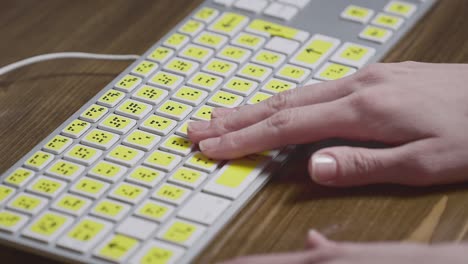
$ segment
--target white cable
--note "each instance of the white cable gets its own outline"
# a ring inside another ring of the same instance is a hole
[[[138,55],[131,55],[133,54],[125,55],[103,54],[88,53],[78,52],[63,52],[59,53],[52,53],[35,56],[10,64],[0,68],[0,75],[2,75],[9,72],[22,67],[43,61],[58,59],[74,58],[83,59],[88,59],[111,60],[135,60],[141,57]]]

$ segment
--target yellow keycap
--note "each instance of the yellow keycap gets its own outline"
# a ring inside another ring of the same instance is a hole
[[[356,44],[350,42],[346,42],[335,54],[330,60],[334,62],[343,64],[354,67],[359,68],[363,67],[367,62],[375,53],[375,49],[370,47],[365,46]]]
[[[119,234],[115,234],[104,242],[101,246],[99,246],[96,254],[100,257],[113,261],[124,262],[127,257],[136,249],[139,243],[136,239]]]
[[[219,13],[219,11],[215,9],[207,7],[203,7],[205,8],[200,9],[194,16],[195,19],[208,23],[214,20],[214,19]]]
[[[46,174],[54,176],[59,177],[68,181],[71,181],[81,174],[84,170],[84,167],[80,165],[70,162],[63,160],[58,160],[46,170]]]
[[[43,240],[50,241],[59,235],[64,229],[70,225],[72,221],[71,218],[57,213],[50,212],[46,212],[41,216],[34,221],[23,233],[25,235],[31,237],[37,238]]]
[[[154,62],[148,61],[142,61],[136,66],[132,69],[132,73],[141,77],[147,77],[153,73],[158,67],[158,64]]]
[[[124,134],[128,132],[136,123],[136,121],[132,119],[118,115],[112,114],[108,116],[99,124],[99,128],[107,130],[109,130],[112,132],[119,134]]]
[[[359,35],[360,38],[368,40],[379,43],[385,43],[393,34],[391,30],[386,29],[374,26],[367,26]]]
[[[252,91],[256,89],[258,85],[258,83],[253,81],[242,78],[237,77],[233,77],[225,83],[223,89],[241,95],[245,96],[249,95]]]
[[[289,27],[259,19],[255,19],[247,26],[246,30],[251,32],[256,33],[270,37],[275,36],[302,41],[304,41],[308,36],[307,32],[302,31]]]
[[[195,188],[199,186],[206,178],[206,173],[201,172],[196,170],[185,167],[179,167],[168,179],[170,182],[177,183],[183,186],[190,188]]]
[[[122,92],[117,90],[111,89],[101,96],[100,99],[98,99],[97,103],[108,107],[113,107],[119,103],[125,96],[125,93]]]
[[[80,115],[81,119],[86,120],[84,121],[92,122],[92,123],[96,122],[100,119],[108,112],[108,108],[104,107],[105,106],[100,106],[96,104],[94,104],[92,105]]]
[[[208,103],[215,106],[222,107],[232,108],[240,105],[242,102],[244,98],[241,96],[231,93],[224,91],[218,91],[209,99]]]
[[[272,96],[271,94],[267,94],[262,92],[257,92],[249,99],[247,103],[250,104],[254,104],[259,103],[267,99]]]
[[[168,202],[172,204],[176,204],[177,205],[182,203],[188,196],[190,192],[190,190],[185,188],[179,187],[175,185],[166,183],[162,185],[154,192],[153,197],[160,200]]]
[[[174,53],[174,51],[168,48],[164,47],[157,47],[148,57],[148,59],[161,63],[163,63],[167,61]]]
[[[178,164],[181,159],[181,157],[180,156],[169,153],[162,151],[157,150],[150,154],[150,156],[145,160],[144,164],[159,169],[166,171],[170,171],[171,170]]]
[[[40,170],[46,166],[54,159],[54,155],[52,154],[41,151],[38,151],[30,157],[25,163],[25,166],[31,169],[36,170]]]
[[[251,63],[247,63],[239,72],[238,74],[243,77],[255,80],[261,82],[262,82],[271,74],[272,70],[269,68],[255,64]]]
[[[248,158],[242,158],[231,162],[229,167],[222,174],[218,176],[215,182],[221,185],[233,188],[238,187],[250,173],[256,169],[258,165],[265,161],[268,158],[260,155],[255,156],[251,156]]]
[[[35,179],[28,188],[31,192],[51,198],[55,197],[65,188],[66,184],[65,182],[53,179],[48,177],[40,176],[40,177]]]
[[[8,187],[4,185],[0,185],[0,204],[2,204],[8,200],[14,193],[15,192],[13,188]]]
[[[173,33],[168,39],[164,40],[166,41],[162,44],[166,46],[174,49],[177,50],[184,46],[189,40],[189,37],[185,35],[178,33]]]
[[[359,6],[354,5],[350,5],[342,12],[341,17],[352,21],[363,23],[367,23],[372,16],[373,16],[374,12],[373,10]]]
[[[81,136],[83,134],[90,128],[91,124],[87,122],[80,120],[77,119],[77,120],[72,121],[69,125],[62,130],[62,134],[63,134],[72,138],[77,138]]]
[[[97,129],[93,129],[87,135],[86,134],[82,140],[82,142],[93,147],[100,148],[98,149],[106,150],[108,149],[118,141],[119,137],[117,134],[111,133],[103,130]]]
[[[115,188],[110,192],[109,196],[118,200],[135,204],[141,201],[141,199],[145,196],[148,191],[146,188],[140,187],[136,185],[127,183],[121,183]]]
[[[196,106],[202,102],[207,96],[207,92],[195,88],[187,87],[189,86],[184,86],[177,90],[177,92],[171,97],[174,99],[193,106]]]
[[[193,144],[189,139],[175,135],[173,135],[166,139],[160,146],[161,149],[176,153],[176,154],[183,155],[183,156],[188,155],[191,151],[193,147]]]
[[[296,85],[293,83],[274,78],[272,78],[265,84],[264,85],[262,88],[263,91],[270,92],[275,94],[278,93],[292,89],[296,88]]]
[[[379,26],[386,27],[391,29],[398,30],[402,24],[403,24],[404,20],[403,18],[383,13],[379,13],[372,21],[372,24]]]
[[[229,76],[230,74],[236,70],[237,66],[235,63],[234,63],[219,59],[211,59],[202,69],[206,71],[213,74],[225,77]]]
[[[86,177],[79,179],[71,189],[72,191],[86,196],[92,198],[98,198],[106,191],[109,186],[110,185],[106,183],[101,181],[92,179],[87,177]]]
[[[215,33],[203,32],[197,36],[194,40],[195,43],[212,48],[216,50],[220,48],[222,46],[227,42],[227,37]]]
[[[315,35],[311,40],[307,42],[305,46],[292,58],[292,63],[300,65],[309,68],[314,69],[325,60],[328,55],[336,49],[340,42],[338,39],[328,37],[320,35]]]
[[[204,26],[205,25],[201,22],[194,20],[188,20],[185,24],[180,27],[179,30],[180,32],[193,37],[201,31],[203,30]]]
[[[229,46],[225,46],[218,54],[218,57],[239,63],[243,63],[246,59],[250,57],[251,53],[250,51],[242,48],[240,48],[233,46],[227,45]]]
[[[171,119],[163,117],[156,115],[150,115],[141,125],[141,129],[160,135],[167,135],[177,124],[177,122]]]
[[[203,232],[205,228],[200,225],[181,220],[174,220],[166,226],[158,235],[163,239],[174,243],[183,245],[190,246]]]
[[[323,66],[321,70],[318,71],[315,77],[315,78],[323,80],[336,80],[344,77],[354,73],[356,70],[353,68],[346,66],[334,63],[328,63]]]
[[[138,166],[128,175],[127,180],[131,182],[138,183],[144,185],[148,187],[153,187],[164,177],[164,173],[150,168],[145,166]]]
[[[242,27],[248,23],[248,18],[242,15],[241,15],[234,13],[224,13],[211,25],[209,29],[216,32],[228,35],[232,37],[233,36],[242,29]]]
[[[17,168],[11,173],[7,176],[5,177],[4,182],[17,187],[21,187],[31,180],[33,175],[34,175],[34,172],[28,169],[21,168]]]
[[[157,202],[149,200],[145,202],[136,210],[135,214],[150,220],[155,220],[159,222],[163,221],[165,219],[171,214],[174,209],[174,207],[158,202]]]
[[[95,161],[102,155],[102,151],[100,150],[89,147],[79,144],[73,147],[67,152],[65,153],[64,157],[71,160],[81,164],[88,165],[92,164]]]
[[[189,166],[209,173],[214,171],[218,165],[220,161],[217,161],[204,155],[200,152],[197,152],[191,157],[186,161],[186,166]]]
[[[8,207],[9,207],[22,212],[34,215],[40,211],[47,203],[47,199],[43,198],[37,196],[24,193],[21,193],[14,198],[9,202]]]
[[[251,34],[242,32],[233,40],[233,44],[254,50],[258,49],[265,41],[265,39],[256,35]]]
[[[285,64],[276,74],[277,76],[293,82],[300,83],[302,82],[310,75],[311,71],[307,69],[300,67],[291,65],[289,64]]]
[[[0,210],[0,230],[9,232],[14,233],[23,227],[26,222],[27,222],[28,218],[26,216],[12,212],[4,210]]]
[[[160,137],[140,130],[135,130],[132,132],[124,139],[123,144],[140,149],[145,150],[143,151],[148,151],[155,146],[155,145],[160,139]]]
[[[168,62],[164,67],[165,70],[178,74],[186,76],[190,75],[198,68],[199,64],[188,60],[178,58],[174,58]]]
[[[214,75],[209,74],[201,72],[194,74],[194,76],[186,83],[188,84],[208,91],[212,91],[217,88],[222,81],[223,79]]]
[[[147,85],[144,85],[136,91],[132,96],[132,98],[135,98],[150,104],[155,105],[161,102],[168,94],[169,93],[165,90]]]
[[[94,165],[88,173],[88,174],[99,178],[106,181],[115,182],[125,173],[127,169],[124,167],[110,162],[104,161],[100,161],[95,165]]]
[[[87,242],[92,240],[104,230],[105,226],[106,225],[102,222],[93,220],[89,218],[80,221],[67,233],[67,237],[71,238],[75,240],[83,242]]]
[[[142,118],[152,110],[152,109],[151,105],[144,103],[131,99],[127,99],[116,109],[116,113],[129,117],[136,119],[140,119]]]
[[[101,201],[91,210],[92,214],[100,216],[110,220],[117,221],[118,221],[131,209],[128,205],[118,202],[106,199]]]
[[[211,120],[211,116],[213,107],[205,105],[204,105],[198,109],[192,116],[193,119],[198,120],[203,120],[207,121]]]
[[[189,44],[181,51],[179,55],[185,58],[191,59],[200,62],[206,62],[209,57],[213,54],[213,50],[197,45]]]
[[[118,145],[107,154],[106,158],[118,163],[128,166],[132,166],[142,158],[144,154],[145,153],[141,151],[136,149],[121,145]]]
[[[89,206],[91,203],[91,201],[87,199],[77,196],[69,194],[66,194],[57,200],[53,206],[55,209],[78,216],[82,214]]]
[[[175,133],[178,135],[185,137],[187,137],[188,129],[188,125],[189,121],[185,121],[176,131]]]
[[[150,83],[163,88],[168,88],[166,89],[172,90],[176,88],[183,81],[183,77],[173,74],[165,72],[158,72],[150,79]]]
[[[416,11],[416,5],[413,4],[408,2],[402,1],[392,1],[388,3],[384,9],[386,12],[391,13],[398,15],[400,15],[408,18],[409,17]]]
[[[279,53],[274,52],[265,50],[261,50],[256,54],[252,60],[254,62],[267,66],[275,68],[281,64],[285,59],[286,57],[283,55]]]
[[[120,79],[120,80],[116,82],[115,87],[117,89],[124,92],[129,92],[135,89],[142,81],[143,80],[139,77],[132,75],[128,74]]]
[[[191,112],[193,108],[191,106],[173,101],[169,100],[165,102],[155,111],[158,113],[167,117],[172,118],[179,121],[183,119]]]
[[[64,136],[58,135],[56,135],[47,143],[46,144],[43,148],[48,151],[54,154],[58,154],[57,155],[63,152],[66,148],[72,144],[72,139],[69,138]]]

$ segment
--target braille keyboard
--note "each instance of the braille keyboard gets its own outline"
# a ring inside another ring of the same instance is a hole
[[[292,147],[269,151],[230,161],[217,161],[204,156],[187,137],[187,123],[192,120],[210,120],[213,107],[234,107],[244,104],[256,104],[280,92],[319,82],[339,79],[354,73],[366,64],[379,61],[430,8],[436,2],[432,0],[352,0],[317,1],[307,0],[215,0],[205,2],[49,136],[0,177],[0,241],[5,244],[16,245],[42,255],[82,263],[190,263],[214,237],[267,181],[278,166],[287,159]]]

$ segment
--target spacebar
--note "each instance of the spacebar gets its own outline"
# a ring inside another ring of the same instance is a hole
[[[233,199],[237,198],[256,178],[262,171],[271,159],[269,156],[255,154],[228,162],[207,184],[204,188],[204,191]]]

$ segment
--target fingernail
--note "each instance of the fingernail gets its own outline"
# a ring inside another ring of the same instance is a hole
[[[199,143],[199,147],[202,152],[206,150],[212,149],[217,147],[218,146],[220,142],[220,138],[219,137],[217,138],[212,138],[204,140]]]
[[[204,130],[202,129],[207,129],[209,127],[210,123],[209,121],[197,121],[195,122],[189,122],[188,125],[188,130],[195,131]]]
[[[336,176],[337,169],[337,165],[336,161],[333,156],[322,154],[317,154],[312,157],[312,178],[316,181],[322,183],[324,183],[332,181]]]

